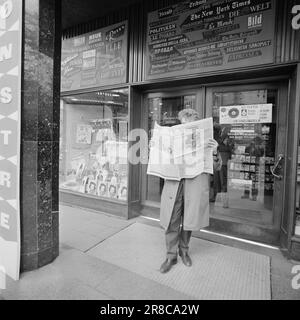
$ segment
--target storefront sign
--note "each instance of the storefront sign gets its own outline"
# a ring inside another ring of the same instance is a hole
[[[157,11],[149,13],[148,18],[146,70],[147,79],[155,79],[168,76],[188,75],[195,73],[229,69],[270,63],[274,61],[273,55],[275,22],[275,0],[229,0],[225,1],[213,0],[201,0],[199,1],[188,1]]]
[[[272,116],[273,104],[257,104],[255,105],[250,105],[232,106],[220,107],[220,124],[243,124],[264,123],[272,123]]]
[[[21,71],[22,5],[22,1],[18,0],[12,0],[6,1],[0,0],[0,103],[0,269],[8,276],[16,280],[19,278],[20,255],[20,222],[19,199],[19,178],[20,156],[20,123]]]
[[[63,40],[62,45],[62,65],[61,69],[62,77],[62,91],[67,91],[87,88],[91,88],[99,86],[125,83],[127,78],[127,46],[128,40],[127,21],[114,25],[74,38]]]

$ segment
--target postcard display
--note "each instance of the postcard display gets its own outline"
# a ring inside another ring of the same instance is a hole
[[[235,142],[236,149],[236,153],[228,163],[228,183],[231,188],[240,190],[242,187],[251,188],[254,190],[259,190],[265,194],[273,195],[274,178],[270,170],[274,166],[275,160],[274,156],[268,156],[265,152],[273,149],[272,146],[274,142],[272,138],[275,129],[272,123],[273,113],[273,104],[256,104],[254,105],[228,106],[220,108],[220,124],[224,126],[232,126],[228,137]],[[257,144],[249,145],[249,142],[257,140],[261,142]],[[261,135],[261,140],[257,137]]]
[[[271,63],[275,60],[273,56],[275,20],[275,0],[245,0],[233,1],[201,0],[197,1],[188,1],[149,13],[148,18],[147,43],[146,79],[155,79],[163,77],[172,77],[219,70],[224,70]]]
[[[63,98],[64,114],[63,126],[66,131],[62,140],[64,152],[61,156],[61,189],[103,198],[126,201],[127,195],[128,165],[127,161],[128,133],[128,91],[124,95],[124,90],[112,90],[108,91],[90,92],[82,94]],[[62,40],[62,73],[61,80],[62,92],[86,89],[97,89],[102,86],[126,83],[127,79],[128,44],[128,22],[124,21],[74,38]]]
[[[116,200],[127,201],[128,161],[127,157],[128,149],[128,95],[122,95],[116,92],[97,92],[107,97],[105,98],[114,101],[114,106],[110,104],[96,105],[78,105],[74,105],[70,103],[65,103],[65,116],[64,123],[66,134],[62,137],[63,143],[61,150],[66,150],[60,157],[63,159],[61,169],[61,189],[92,196]],[[122,98],[116,98],[119,94]],[[76,99],[80,99],[80,94]],[[83,102],[90,99],[83,100]]]

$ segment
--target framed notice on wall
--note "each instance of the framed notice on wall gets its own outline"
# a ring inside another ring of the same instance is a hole
[[[63,40],[62,45],[61,85],[62,92],[88,88],[92,88],[105,85],[111,85],[125,83],[127,79],[128,33],[128,23],[126,21],[77,37]]]
[[[276,0],[229,0],[225,1],[213,0],[199,0],[197,1],[186,1],[148,14],[147,44],[146,53],[146,79],[152,79],[223,70],[265,64],[274,62],[275,5]]]
[[[15,280],[19,279],[20,259],[20,216],[19,193],[20,161],[20,146],[21,92],[21,69],[22,47],[22,1],[18,0],[0,0],[0,66],[0,290],[5,288],[5,280],[7,276]]]

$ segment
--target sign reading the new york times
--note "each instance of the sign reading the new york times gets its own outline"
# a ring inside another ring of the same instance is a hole
[[[61,91],[67,91],[86,88],[91,88],[103,85],[109,85],[125,83],[127,79],[127,63],[128,23],[125,21],[120,23],[97,30],[84,35],[73,38],[63,40],[62,45],[61,83]]]
[[[213,0],[199,0],[197,1],[188,1],[160,10],[149,13],[148,18],[147,51],[146,67],[148,79],[153,79],[181,75],[187,75],[195,73],[230,69],[271,63],[274,61],[273,56],[275,21],[275,0],[229,0],[225,1]]]
[[[3,290],[6,275],[13,279],[18,280],[19,276],[20,246],[20,224],[19,201],[20,133],[20,125],[21,69],[22,6],[21,0],[0,0],[0,274],[0,286]]]

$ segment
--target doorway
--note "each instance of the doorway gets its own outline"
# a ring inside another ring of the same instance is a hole
[[[209,230],[220,233],[275,245],[279,244],[280,227],[283,215],[286,147],[287,112],[287,83],[281,83],[197,87],[188,89],[165,92],[147,93],[144,98],[143,114],[149,115],[143,118],[143,125],[150,135],[156,121],[161,125],[170,126],[178,124],[177,119],[178,112],[185,108],[192,108],[198,111],[202,118],[213,117],[214,123],[214,138],[219,142],[219,152],[222,159],[222,167],[211,176],[210,208],[211,222]],[[146,165],[142,169],[142,203],[143,213],[159,219],[160,198],[164,183],[162,179],[146,175]]]

